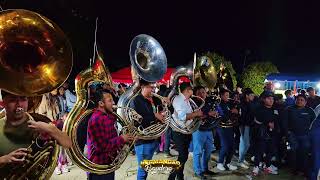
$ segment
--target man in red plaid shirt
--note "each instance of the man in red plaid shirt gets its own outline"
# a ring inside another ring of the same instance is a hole
[[[88,159],[94,163],[104,165],[111,164],[114,159],[117,155],[118,150],[123,147],[124,143],[133,141],[134,137],[130,135],[124,135],[118,136],[116,126],[116,117],[112,114],[113,110],[112,106],[114,102],[111,94],[102,90],[100,90],[95,93],[94,98],[96,108],[93,113],[90,119],[89,119],[87,132],[88,134],[87,138],[88,154]],[[104,179],[114,179],[114,172],[104,175],[100,175],[89,173],[89,180]]]

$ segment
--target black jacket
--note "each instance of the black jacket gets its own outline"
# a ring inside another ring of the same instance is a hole
[[[206,114],[207,118],[205,120],[204,124],[200,125],[199,130],[202,131],[208,131],[213,129],[213,128],[217,126],[217,124],[215,122],[215,118],[212,117],[208,115],[209,112],[213,110],[215,110],[214,107],[215,104],[213,99],[212,99],[208,97],[208,98],[205,99],[205,104],[201,110],[202,111],[205,116]],[[202,101],[201,102],[198,98],[194,98],[193,101],[199,106],[201,105]]]
[[[253,128],[254,133],[253,137],[259,139],[270,139],[280,132],[279,125],[279,111],[273,108],[268,108],[264,106],[261,105],[256,109],[254,123],[254,130]],[[268,124],[271,122],[274,122],[274,129],[271,131]]]
[[[141,124],[137,125],[136,123],[136,127],[137,126],[141,125],[143,128],[146,128],[155,123],[157,122],[156,117],[155,117],[153,108],[151,102],[142,96],[142,94],[139,94],[132,100],[129,106],[130,107],[134,109],[138,114],[142,116],[143,119]],[[150,143],[154,141],[155,140],[137,140],[135,144],[137,145],[146,143]],[[153,97],[152,99],[156,107],[161,104],[161,101],[157,98]]]
[[[248,102],[243,101],[240,105],[241,113],[239,120],[239,124],[245,126],[252,126],[254,122],[254,110],[255,108],[253,103],[252,102]]]
[[[286,109],[284,118],[283,122],[284,132],[285,130],[285,135],[288,135],[288,131],[292,132],[293,134],[297,136],[306,135],[308,134],[310,125],[312,121],[316,118],[316,116],[313,110],[309,107],[301,108],[297,108],[297,106],[293,105],[295,106],[290,106]]]

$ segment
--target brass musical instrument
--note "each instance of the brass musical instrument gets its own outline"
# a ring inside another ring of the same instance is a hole
[[[72,54],[72,48],[68,39],[61,29],[53,22],[40,14],[31,11],[20,9],[0,11],[0,76],[2,77],[0,81],[0,88],[15,95],[32,97],[35,96],[40,96],[57,88],[66,80],[70,73],[73,65]],[[37,138],[30,145],[32,152],[26,156],[29,161],[21,164],[16,164],[14,168],[10,168],[6,174],[0,174],[7,179],[49,179],[53,172],[57,161],[59,149],[56,141],[46,141],[40,149]],[[36,120],[37,115],[31,116],[27,114],[31,120],[33,118]]]
[[[35,96],[44,94],[58,88],[66,80],[70,73],[72,68],[72,49],[70,43],[65,35],[57,25],[42,15],[26,10],[19,9],[17,10],[5,10],[0,13],[0,77],[11,77],[9,78],[1,78],[0,83],[0,88],[16,95]]]
[[[80,72],[77,76],[75,80],[75,87],[77,98],[77,100],[73,108],[66,119],[65,124],[63,129],[71,138],[73,146],[67,150],[67,153],[74,163],[82,169],[88,172],[99,174],[107,174],[113,172],[118,169],[125,160],[130,150],[134,143],[126,144],[119,150],[117,155],[111,164],[97,164],[89,160],[84,154],[78,143],[77,131],[82,122],[89,119],[93,112],[93,109],[88,109],[89,95],[89,87],[92,83],[97,82],[108,83],[112,82],[111,76],[102,59],[96,47],[95,52],[97,57],[94,62],[92,66],[87,69]],[[136,122],[141,123],[141,118],[133,109],[126,107],[120,107],[114,106],[115,109],[123,109],[126,113],[131,114],[131,119],[126,119],[121,117],[115,113],[113,113],[118,119],[118,121],[122,127],[122,134],[129,134],[136,135],[137,129],[133,125],[133,121],[138,121]]]
[[[222,64],[220,65],[220,69],[218,73],[218,79],[217,86],[228,90],[232,90],[233,88],[233,83],[231,75],[227,68]],[[240,115],[238,114],[234,114],[232,113],[230,117],[231,118],[226,121],[220,121],[219,126],[224,128],[228,128],[236,126],[239,122]],[[236,107],[237,103],[234,99],[229,98],[229,102],[233,105],[232,106]]]
[[[132,66],[131,70],[133,79],[133,86],[120,96],[120,98],[118,102],[118,106],[123,107],[129,107],[130,103],[140,92],[140,78],[141,78],[149,82],[154,82],[160,80],[164,75],[166,71],[167,65],[167,59],[163,49],[159,43],[152,37],[148,35],[142,34],[135,37],[131,42],[129,55]],[[155,139],[160,136],[166,131],[169,126],[171,115],[167,103],[163,97],[154,93],[153,95],[161,100],[164,106],[164,110],[165,122],[163,123],[158,122],[146,128],[138,127],[138,132],[137,136],[141,139]],[[130,114],[128,114],[122,109],[118,109],[117,113],[124,119],[130,119]]]
[[[170,80],[170,84],[172,88],[171,92],[169,93],[169,97],[173,102],[174,96],[178,94],[179,90],[178,91],[179,78],[184,77],[189,78],[193,85],[201,85],[208,88],[213,89],[216,83],[216,72],[212,61],[209,57],[204,56],[197,58],[195,53],[194,60],[192,64],[186,67],[181,67],[177,68],[175,72],[171,74]],[[188,123],[184,122],[182,123],[179,119],[172,118],[170,123],[170,127],[175,131],[185,134],[191,134],[198,129],[201,124],[201,119],[197,118]],[[194,111],[199,110],[205,105],[205,101],[201,98],[197,96],[192,96],[198,98],[203,102],[199,107],[190,97],[190,102],[193,107]]]

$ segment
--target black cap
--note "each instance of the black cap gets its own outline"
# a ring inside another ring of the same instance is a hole
[[[150,82],[143,79],[142,80],[141,78],[139,82],[141,86],[145,86],[153,84],[155,82]]]
[[[179,86],[180,92],[183,92],[185,89],[190,88],[192,89],[192,87],[190,83],[188,82],[182,82]]]
[[[221,94],[221,95],[225,93],[226,92],[232,93],[231,92],[231,91],[225,88],[220,88],[219,90],[219,94]]]
[[[308,87],[307,90],[307,92],[313,91],[315,89],[312,87]]]
[[[255,94],[254,93],[251,89],[252,88],[246,88],[243,90],[243,94],[247,95],[251,94]]]
[[[274,93],[269,91],[264,91],[261,96],[262,98],[273,97],[274,97]]]

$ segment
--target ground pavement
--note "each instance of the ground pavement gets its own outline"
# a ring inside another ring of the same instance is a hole
[[[209,177],[208,179],[225,180],[249,180],[253,179],[274,180],[303,180],[303,178],[298,176],[291,176],[286,169],[280,169],[279,175],[261,175],[257,177],[252,178],[251,175],[252,168],[252,167],[248,170],[239,169],[233,172],[228,171],[224,172],[219,172],[218,176]],[[116,180],[135,180],[136,178],[137,163],[135,155],[129,155],[124,163],[116,172]],[[53,174],[50,180],[86,180],[86,173],[75,165],[70,167],[70,172],[65,174],[57,175]],[[190,154],[187,162],[185,166],[185,170],[184,172],[185,176],[185,180],[194,180],[198,179],[194,175],[192,164],[192,154]],[[168,178],[168,174],[156,174],[148,176],[147,180],[164,180]],[[212,154],[212,160],[209,165],[210,170],[217,172],[219,171],[214,167],[216,166],[217,154]],[[160,153],[156,155],[155,154],[153,159],[177,159],[175,158],[164,158],[164,154]],[[234,157],[233,163],[236,163],[236,159]]]

